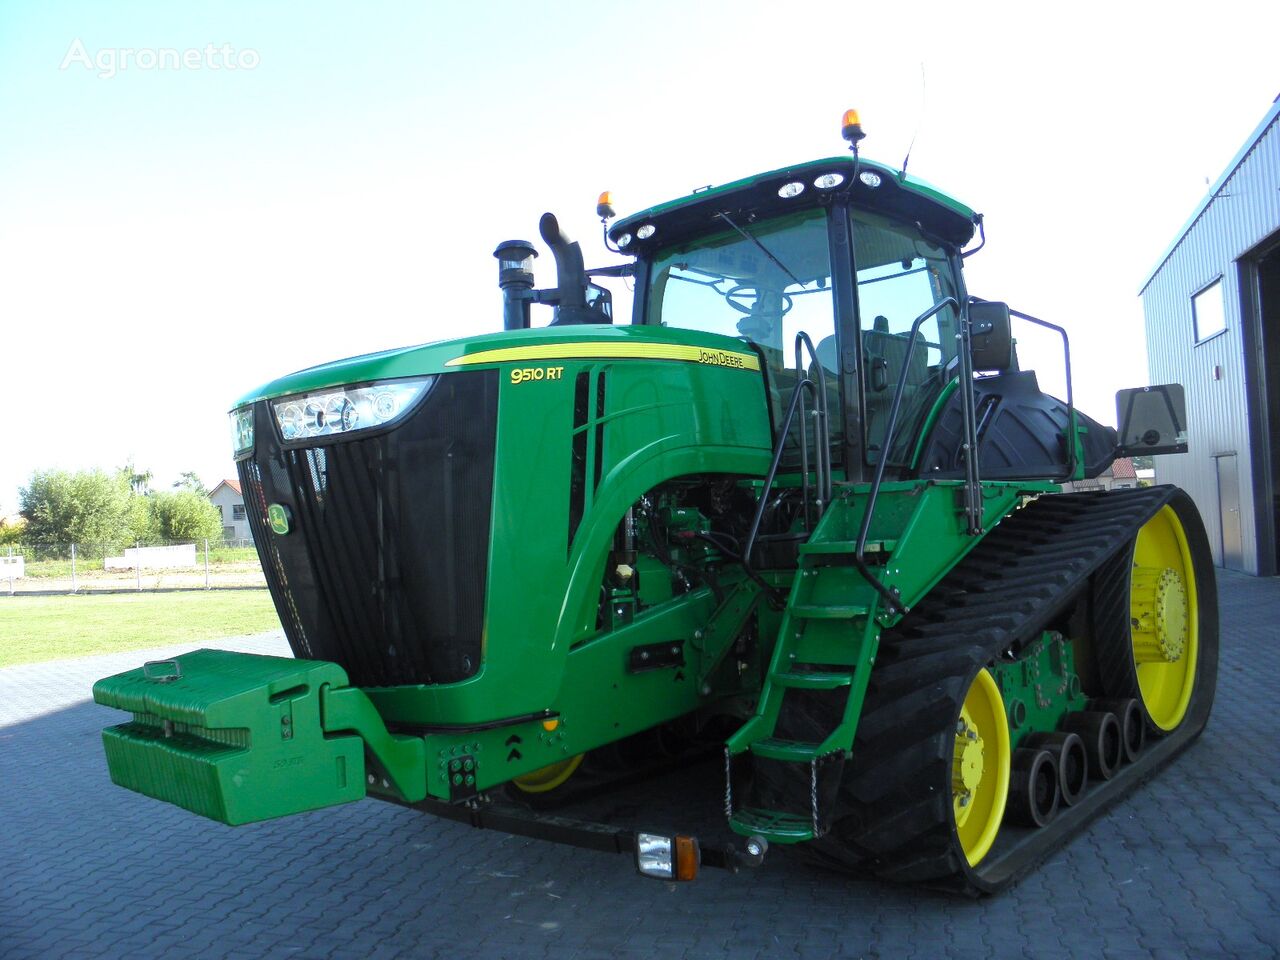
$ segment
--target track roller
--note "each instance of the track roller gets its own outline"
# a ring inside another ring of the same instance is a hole
[[[1079,735],[1065,731],[1029,735],[1024,742],[1025,746],[1047,750],[1054,755],[1057,764],[1061,802],[1067,806],[1073,805],[1084,793],[1088,780],[1088,766],[1086,749]]]
[[[1119,767],[1123,751],[1121,725],[1115,714],[1108,711],[1084,711],[1068,714],[1062,722],[1062,729],[1079,735],[1083,742],[1088,760],[1089,777],[1099,780],[1109,780]]]
[[[1023,826],[1044,827],[1056,816],[1060,797],[1058,767],[1054,754],[1049,749],[1024,747],[1014,751],[1011,763],[1009,796],[1006,808],[1006,816],[1012,822]]]
[[[1146,732],[1146,725],[1141,707],[1136,699],[1110,698],[1090,700],[1089,706],[1091,710],[1113,712],[1120,721],[1124,761],[1134,763],[1145,744]]]

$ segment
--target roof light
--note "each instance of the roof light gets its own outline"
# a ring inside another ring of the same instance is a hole
[[[859,174],[859,179],[863,184],[869,188],[874,189],[880,186],[882,181],[880,176],[876,173],[872,171],[864,171]]]
[[[607,220],[613,218],[616,214],[612,201],[611,191],[604,191],[599,196],[596,209],[597,215],[603,220]]]
[[[830,172],[818,176],[813,182],[814,187],[821,190],[829,190],[838,187],[846,180],[843,174],[836,172]]]
[[[616,246],[621,249],[626,247],[631,243],[633,238],[632,234],[628,232],[624,232],[617,237],[615,241]]]
[[[854,109],[845,110],[842,123],[842,136],[854,146],[866,136],[861,127],[858,111]]]
[[[805,190],[805,183],[798,181],[794,181],[783,184],[778,190],[777,194],[780,198],[787,199],[793,198],[800,195]]]
[[[656,226],[650,223],[642,225],[636,230],[636,235],[638,239],[644,240],[653,236],[656,231]]]

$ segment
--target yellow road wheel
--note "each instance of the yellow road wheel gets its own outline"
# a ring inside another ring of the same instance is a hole
[[[1131,653],[1142,703],[1152,722],[1163,731],[1172,731],[1183,721],[1194,688],[1199,650],[1199,617],[1197,584],[1186,533],[1176,512],[1167,505],[1140,529],[1134,546],[1130,582]]]
[[[580,754],[549,765],[514,779],[510,782],[520,791],[531,794],[540,794],[547,793],[563,785],[581,765],[584,755]]]
[[[973,867],[986,856],[994,842],[1004,815],[1010,780],[1011,745],[1004,704],[998,687],[989,672],[984,669],[978,672],[967,693],[956,723],[951,776],[952,804],[957,834],[968,863]]]
[[[1096,689],[1104,698],[1136,699],[1148,729],[1162,734],[1204,725],[1214,700],[1218,657],[1217,593],[1210,549],[1198,511],[1186,492],[1174,490],[1164,506],[1140,527],[1134,539],[1118,551],[1094,574],[1091,584],[1089,654],[1096,669]]]

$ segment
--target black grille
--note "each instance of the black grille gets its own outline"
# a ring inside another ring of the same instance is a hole
[[[359,687],[452,682],[472,676],[480,666],[495,448],[497,373],[468,371],[440,376],[425,401],[402,423],[382,434],[302,447],[282,447],[267,402],[258,404],[255,421],[256,445],[253,459],[242,461],[239,470],[248,513],[271,592],[295,656],[336,661]],[[286,505],[291,515],[288,535],[272,533],[266,517],[269,504]]]

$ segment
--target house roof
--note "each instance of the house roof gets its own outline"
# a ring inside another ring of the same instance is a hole
[[[1137,479],[1137,474],[1131,458],[1117,458],[1112,465],[1112,476],[1116,479]]]
[[[1239,167],[1253,150],[1272,124],[1280,117],[1280,96],[1277,96],[1263,120],[1233,158],[1218,180],[1214,183],[1177,236],[1161,255],[1158,261],[1145,277],[1138,294],[1142,294],[1185,238]]]
[[[228,487],[237,495],[242,495],[240,485],[238,481],[233,479],[222,479],[207,495],[211,498],[224,486]]]

